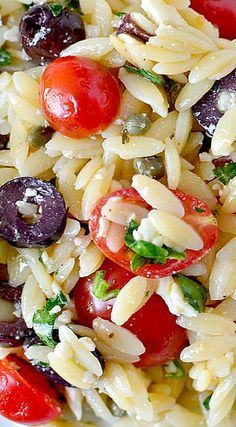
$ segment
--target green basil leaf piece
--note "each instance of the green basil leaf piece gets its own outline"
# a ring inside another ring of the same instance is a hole
[[[52,13],[54,17],[58,17],[61,13],[63,9],[63,8],[62,4],[58,3],[49,3],[48,6]]]
[[[236,162],[232,162],[234,163],[228,163],[223,166],[216,168],[213,171],[214,175],[218,178],[219,181],[226,185],[228,184],[230,180],[236,176]]]
[[[103,301],[106,301],[116,297],[118,294],[120,290],[118,289],[110,290],[109,292],[109,286],[106,280],[105,279],[106,271],[102,270],[100,270],[96,272],[93,285],[92,293],[93,293],[95,297]]]
[[[186,299],[191,306],[199,312],[203,312],[207,297],[207,291],[204,286],[201,285],[185,276],[181,274],[177,274],[177,277],[180,283],[181,290],[185,299]]]
[[[210,407],[209,405],[210,403],[211,397],[212,399],[212,394],[210,394],[203,402],[203,407],[204,405],[205,409],[209,411]]]
[[[161,247],[159,247],[149,242],[142,240],[136,240],[130,247],[132,250],[141,256],[145,258],[155,259],[157,263],[165,263],[167,259],[168,254],[167,250]]]
[[[168,252],[168,259],[184,260],[186,257],[185,253],[181,252],[179,252],[171,248],[164,246],[164,247]]]
[[[165,85],[165,81],[163,77],[156,74],[152,72],[134,66],[128,65],[124,65],[125,70],[128,72],[135,73],[147,79],[153,83],[159,85],[163,86]]]
[[[184,378],[186,374],[184,369],[183,367],[177,359],[169,363],[173,363],[175,365],[175,369],[172,373],[170,369],[166,370],[165,368],[166,368],[170,366],[170,364],[168,365],[164,365],[165,372],[165,377],[167,378],[171,378],[180,379]]]
[[[53,337],[53,333],[55,321],[58,313],[51,313],[51,311],[54,307],[58,306],[63,309],[67,303],[67,299],[65,295],[61,292],[54,297],[47,300],[43,309],[36,311],[33,317],[33,327],[36,333],[43,343],[50,347],[54,348],[57,344]]]
[[[12,61],[12,57],[10,53],[7,49],[3,48],[0,48],[0,66],[6,66],[10,65]]]
[[[135,220],[131,220],[128,225],[124,238],[125,243],[127,247],[130,247],[135,241],[133,235],[133,231],[138,229],[138,224]]]

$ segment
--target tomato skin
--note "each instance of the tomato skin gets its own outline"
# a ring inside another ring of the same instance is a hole
[[[61,411],[61,406],[57,397],[54,391],[49,385],[45,377],[40,373],[36,369],[23,359],[15,355],[9,355],[8,357],[0,361],[0,414],[13,421],[29,425],[35,425],[49,422],[60,415]]]
[[[177,190],[172,191],[182,202],[185,209],[185,215],[182,219],[191,225],[199,234],[203,240],[204,244],[203,249],[196,251],[190,250],[186,250],[186,258],[183,260],[169,260],[164,264],[147,264],[135,271],[134,274],[150,278],[159,278],[168,276],[179,272],[200,260],[212,247],[216,242],[218,233],[216,221],[210,209],[201,201],[194,197]],[[141,197],[136,190],[130,187],[129,188],[116,191],[102,198],[95,207],[91,215],[89,225],[92,238],[104,255],[131,272],[130,261],[132,254],[130,250],[125,245],[116,253],[111,252],[107,246],[105,237],[99,235],[99,220],[101,216],[101,208],[113,197],[120,197],[126,201],[132,202],[149,210],[152,209]],[[201,213],[196,213],[195,207],[205,210]]]
[[[203,15],[216,26],[218,27],[220,32],[220,36],[228,39],[232,39],[236,38],[236,4],[235,0],[191,0],[191,7],[198,12]]]
[[[84,278],[80,278],[76,286],[73,291],[73,297],[75,301],[76,307],[80,307],[77,311],[77,315],[79,322],[84,321],[83,325],[91,327],[92,326],[92,322],[96,317],[100,317],[106,320],[110,320],[111,312],[114,299],[108,301],[104,301],[100,300],[94,296],[92,292],[93,284],[95,273],[89,276]],[[103,263],[99,270],[106,270],[106,280],[109,285],[109,290],[120,289],[130,280],[135,276],[130,271],[125,270],[121,267],[108,259],[106,259]]]
[[[123,326],[135,334],[143,343],[146,349],[145,353],[141,355],[140,361],[135,365],[144,368],[159,365],[178,357],[181,351],[187,343],[187,338],[186,331],[176,324],[176,317],[170,313],[166,304],[158,295],[154,294],[141,309],[132,316]],[[73,294],[77,315],[77,319],[79,323],[85,326],[91,327],[94,319],[98,317],[107,320],[111,320],[111,312],[115,299],[104,302],[99,300],[93,295],[92,290],[95,273],[87,277],[79,279]],[[136,276],[109,260],[105,260],[99,270],[106,270],[106,279],[109,285],[109,290],[117,288],[122,288],[131,278]]]
[[[40,100],[42,109],[50,125],[56,130],[67,136],[75,138],[82,138],[95,134],[109,126],[119,113],[121,95],[117,78],[107,69],[97,62],[86,58],[80,58],[72,56],[57,59],[48,65],[41,79],[40,88]]]

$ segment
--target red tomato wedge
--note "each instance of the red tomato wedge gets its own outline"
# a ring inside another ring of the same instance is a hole
[[[58,131],[67,136],[75,138],[83,138],[95,134],[109,126],[116,117],[119,111],[121,98],[119,84],[117,78],[106,68],[97,62],[90,59],[69,56],[57,59],[48,65],[41,79],[40,90],[40,99],[42,109],[53,129]]]
[[[0,414],[13,421],[29,425],[34,425],[46,423],[58,417],[61,412],[61,405],[54,391],[49,385],[43,374],[40,374],[36,369],[23,359],[15,355],[9,355],[8,357],[0,361]]]
[[[216,220],[208,206],[196,198],[174,189],[173,192],[181,201],[185,209],[185,215],[182,219],[192,226],[202,238],[204,245],[202,249],[197,251],[189,250],[185,251],[186,256],[184,260],[178,260],[170,259],[164,264],[147,264],[132,272],[136,275],[152,278],[165,277],[179,272],[200,260],[212,247],[215,243],[218,236]],[[111,252],[106,243],[106,237],[99,235],[99,221],[101,217],[101,211],[103,206],[113,197],[119,197],[123,200],[145,208],[151,211],[152,207],[145,202],[135,189],[129,188],[116,191],[102,198],[93,210],[89,224],[92,238],[96,244],[106,257],[112,260],[126,269],[131,271],[130,261],[135,254],[125,245],[116,253]]]
[[[185,330],[176,324],[176,317],[170,313],[166,304],[158,295],[154,294],[141,309],[136,312],[123,326],[135,334],[142,342],[146,349],[145,353],[141,355],[140,360],[136,365],[140,367],[145,368],[162,364],[178,357],[181,351],[187,345],[187,335]],[[97,298],[92,292],[94,283],[95,273],[87,277],[79,279],[73,293],[73,298],[77,314],[77,319],[79,323],[85,326],[91,327],[94,319],[98,317],[106,320],[110,320],[112,307],[115,300],[114,298],[107,301],[103,301]],[[106,272],[105,279],[109,286],[109,291],[116,289],[120,289],[130,280],[135,276],[110,260],[106,259],[98,271],[102,270]]]
[[[219,28],[220,33],[221,37],[226,37],[224,38],[232,39],[236,38],[236,0],[191,0],[191,7],[198,12],[202,14],[210,21]]]

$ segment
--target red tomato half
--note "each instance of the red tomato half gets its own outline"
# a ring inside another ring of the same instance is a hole
[[[42,109],[52,127],[56,130],[67,136],[75,138],[83,138],[103,130],[111,124],[118,114],[120,106],[120,100],[121,96],[117,78],[107,69],[97,62],[89,59],[69,56],[57,59],[48,65],[41,79],[40,90],[40,99]]]
[[[202,14],[210,21],[219,28],[220,33],[221,37],[226,37],[224,38],[232,39],[236,38],[236,0],[191,0],[191,7],[201,14]]]
[[[170,313],[166,304],[158,295],[154,294],[141,309],[132,316],[123,326],[135,334],[142,342],[146,349],[145,353],[141,356],[140,361],[135,365],[145,368],[162,364],[178,357],[181,351],[187,343],[186,331],[176,324],[176,317]],[[112,307],[114,303],[114,299],[104,302],[96,298],[92,292],[93,284],[95,273],[87,277],[79,279],[74,291],[73,296],[77,313],[77,318],[79,323],[85,326],[91,327],[94,319],[99,317],[110,321]],[[105,270],[106,274],[105,278],[109,286],[109,290],[123,287],[134,275],[111,261],[107,259],[98,270]]]
[[[134,274],[151,278],[165,277],[179,272],[200,260],[212,247],[215,243],[217,238],[217,227],[215,219],[207,205],[196,198],[176,190],[172,192],[181,200],[185,209],[185,215],[182,219],[191,225],[200,235],[204,243],[203,249],[197,251],[191,250],[185,250],[186,257],[183,261],[173,259],[169,260],[164,264],[147,264],[135,271]],[[146,208],[150,210],[152,209],[141,197],[136,190],[131,188],[116,191],[102,198],[93,210],[89,224],[90,229],[93,240],[106,257],[112,260],[126,269],[131,271],[130,266],[130,261],[134,255],[132,251],[124,245],[117,253],[113,253],[107,246],[106,241],[106,237],[99,235],[99,223],[102,208],[112,197],[119,197],[126,201]],[[197,212],[196,209],[202,211],[204,212]]]
[[[8,357],[0,361],[0,414],[11,420],[25,424],[34,425],[46,423],[59,416],[61,412],[61,406],[57,397],[54,391],[49,385],[45,377],[27,362],[21,358],[15,355],[9,355]]]

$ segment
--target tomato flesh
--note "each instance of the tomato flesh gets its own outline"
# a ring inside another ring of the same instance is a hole
[[[132,273],[149,278],[156,278],[165,277],[179,272],[200,260],[212,247],[216,241],[218,232],[215,218],[209,208],[201,201],[194,197],[177,190],[172,191],[181,201],[185,209],[185,215],[182,219],[191,225],[198,233],[202,239],[204,244],[203,248],[197,251],[189,250],[185,251],[186,256],[184,260],[178,260],[170,259],[164,264],[146,264]],[[116,253],[111,252],[106,243],[106,237],[99,234],[99,221],[101,217],[101,212],[102,208],[111,198],[119,197],[123,200],[145,208],[149,210],[152,209],[141,197],[136,190],[131,188],[116,191],[102,198],[93,210],[89,224],[92,237],[94,241],[104,255],[131,272],[130,261],[134,254],[125,245]],[[201,212],[196,211],[196,208],[201,211]]]
[[[97,62],[86,58],[80,58],[72,56],[57,59],[48,65],[41,79],[40,90],[40,98],[42,110],[51,126],[56,130],[67,136],[75,138],[81,138],[89,136],[103,130],[111,124],[118,114],[120,106],[120,100],[121,96],[117,78],[107,69]]]
[[[49,385],[45,377],[27,362],[21,358],[15,355],[9,355],[8,357],[0,361],[0,414],[9,419],[18,422],[29,425],[34,425],[46,423],[58,417],[61,412],[61,405],[54,391]]]
[[[220,36],[228,39],[232,39],[236,38],[236,4],[235,0],[191,0],[191,7],[198,12],[203,15],[211,22],[218,27],[220,32]]]
[[[123,326],[135,334],[142,342],[146,349],[145,353],[141,355],[140,360],[136,365],[140,367],[145,368],[162,364],[170,360],[177,358],[187,342],[186,331],[176,324],[176,317],[170,313],[166,304],[158,295],[154,294],[141,309],[132,316]],[[115,299],[104,302],[96,298],[92,292],[95,273],[87,277],[79,279],[73,294],[77,315],[77,319],[79,323],[85,326],[91,327],[94,319],[98,317],[106,320],[110,320],[112,307],[114,303]],[[113,262],[109,260],[105,260],[99,270],[105,270],[106,274],[105,278],[109,286],[109,290],[121,289],[134,275]]]

